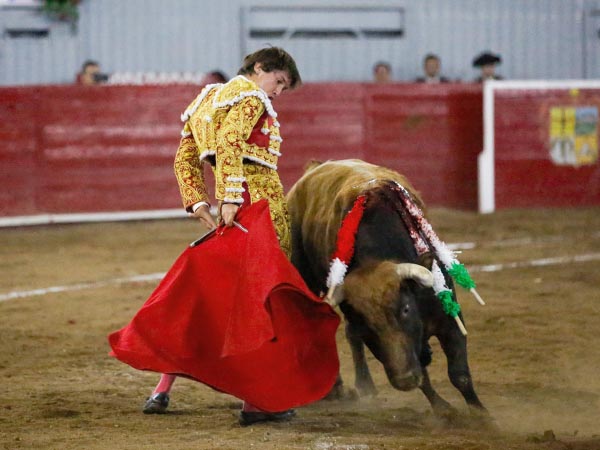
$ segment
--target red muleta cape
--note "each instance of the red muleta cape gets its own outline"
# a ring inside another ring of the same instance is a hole
[[[271,221],[267,201],[259,201],[250,207],[241,209],[236,219],[250,231],[246,233],[236,227],[221,229],[196,247],[185,249],[146,302],[126,327],[109,335],[111,355],[137,369],[175,374],[193,379],[244,400],[265,411],[281,411],[322,399],[335,383],[339,368],[335,337],[340,318],[330,306],[314,295],[281,250]]]

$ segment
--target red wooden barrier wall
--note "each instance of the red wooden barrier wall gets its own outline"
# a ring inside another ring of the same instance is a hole
[[[598,160],[598,144],[597,115],[600,108],[600,94],[598,90],[570,90],[565,88],[558,90],[510,89],[494,91],[495,137],[495,199],[497,208],[534,207],[556,207],[600,205],[600,164]],[[580,120],[575,131],[575,120],[571,121],[571,131],[563,128],[570,128],[566,120],[554,120],[555,132],[574,135],[577,131],[577,141],[588,131],[592,131],[592,135],[587,137],[596,144],[595,153],[591,149],[587,163],[577,165],[556,163],[550,155],[551,143],[551,109],[563,110],[570,108],[576,109],[582,107],[596,111],[596,124],[591,119],[586,130],[580,130]]]
[[[169,86],[47,86],[0,89],[0,174],[3,186],[0,192],[0,216],[33,215],[43,213],[60,213],[160,209],[180,207],[180,199],[171,167],[181,128],[179,116],[199,91],[198,85]],[[284,95],[274,103],[282,125],[283,141],[280,174],[286,190],[298,179],[306,162],[312,158],[321,159],[359,158],[394,168],[409,177],[429,205],[475,209],[477,204],[476,158],[482,147],[482,94],[480,86],[468,85],[431,86],[406,84],[380,86],[368,84],[306,84],[301,90]]]

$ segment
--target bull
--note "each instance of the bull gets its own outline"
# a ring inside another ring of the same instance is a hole
[[[445,313],[432,288],[431,270],[435,255],[430,252],[418,254],[403,216],[403,208],[394,187],[400,185],[408,191],[418,206],[423,207],[422,200],[406,179],[394,171],[358,160],[342,160],[312,164],[292,188],[287,196],[292,228],[292,261],[314,293],[326,292],[331,258],[342,221],[359,195],[367,196],[364,211],[356,232],[353,256],[343,283],[334,293],[334,300],[345,316],[346,334],[352,353],[355,371],[355,386],[359,395],[373,395],[377,392],[368,367],[365,352],[365,345],[383,366],[390,384],[398,390],[405,391],[418,387],[428,399],[435,414],[446,417],[456,415],[456,410],[436,392],[431,383],[427,370],[432,354],[428,341],[434,335],[439,341],[447,360],[448,375],[453,385],[460,391],[471,411],[484,418],[487,414],[474,389],[467,358],[467,341],[454,320]],[[347,394],[340,377],[329,397]],[[454,290],[451,278],[444,273],[450,289]]]

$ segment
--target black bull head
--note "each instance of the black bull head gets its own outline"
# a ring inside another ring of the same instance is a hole
[[[380,261],[367,264],[351,272],[346,278],[344,285],[334,292],[333,303],[339,303],[347,321],[346,333],[354,351],[355,344],[362,341],[382,364],[392,387],[401,390],[410,390],[420,386],[422,377],[421,359],[423,328],[418,308],[417,296],[422,294],[423,288],[431,288],[434,279],[430,271],[424,267],[416,264],[406,263],[397,264],[390,261]],[[357,361],[362,365],[361,357]]]

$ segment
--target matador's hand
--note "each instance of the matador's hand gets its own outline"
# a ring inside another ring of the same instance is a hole
[[[188,214],[192,217],[199,220],[202,224],[210,230],[217,228],[217,224],[210,212],[209,206],[203,203],[195,212]]]
[[[230,203],[224,203],[221,207],[221,217],[225,225],[230,227],[233,226],[233,223],[238,210],[239,210],[239,205]]]

